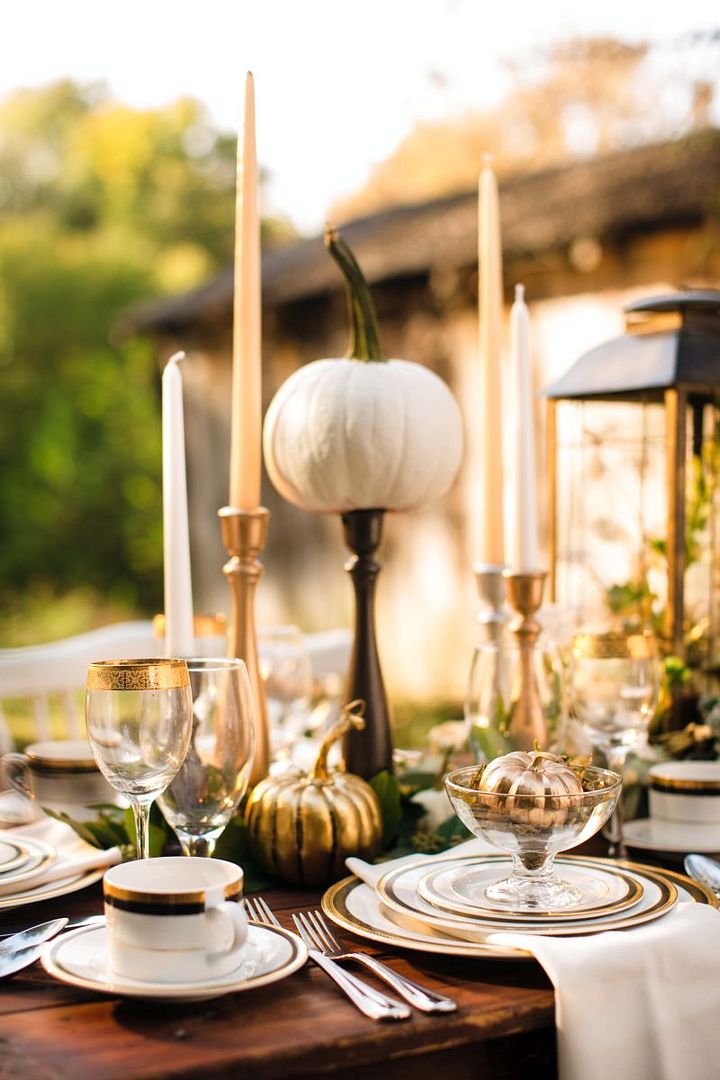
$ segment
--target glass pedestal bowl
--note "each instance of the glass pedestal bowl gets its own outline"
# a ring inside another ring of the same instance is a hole
[[[559,877],[553,866],[555,856],[586,841],[602,828],[615,809],[622,786],[621,776],[607,770],[589,767],[583,770],[583,792],[576,794],[503,794],[479,788],[483,771],[476,766],[454,770],[444,779],[447,794],[459,818],[471,832],[511,856],[513,865],[511,876],[490,884],[483,891],[484,897],[492,903],[516,911],[552,911],[580,905],[584,898],[581,889]]]

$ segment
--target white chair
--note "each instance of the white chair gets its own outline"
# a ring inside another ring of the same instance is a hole
[[[12,726],[1,709],[5,699],[29,699],[32,715],[32,740],[50,739],[60,717],[61,737],[82,737],[84,730],[80,692],[85,684],[88,664],[94,660],[112,657],[140,658],[162,655],[162,644],[154,634],[150,620],[119,623],[68,638],[58,642],[21,648],[0,650],[0,754],[13,747]],[[320,680],[334,673],[344,676],[348,666],[352,634],[346,630],[332,630],[307,635],[306,639],[314,675]],[[197,638],[198,655],[226,655],[224,638]],[[59,707],[51,710],[50,697]]]
[[[57,699],[58,707],[54,714],[60,716],[63,729],[61,735],[68,738],[81,737],[85,730],[77,693],[85,684],[88,664],[93,660],[111,657],[137,657],[158,655],[158,640],[153,638],[151,621],[131,621],[108,626],[52,643],[20,648],[0,650],[0,748],[4,752],[12,747],[11,729],[2,710],[2,700],[14,698],[29,699],[32,713],[32,738],[39,740],[52,738],[50,698]]]

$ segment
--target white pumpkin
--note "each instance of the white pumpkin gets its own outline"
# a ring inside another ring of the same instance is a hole
[[[369,509],[407,510],[442,496],[452,484],[461,462],[463,439],[460,411],[451,391],[437,375],[419,364],[400,359],[384,360],[380,351],[374,314],[366,284],[352,254],[332,229],[326,236],[326,244],[347,278],[352,329],[351,344],[348,357],[318,360],[301,367],[286,380],[271,402],[265,418],[263,440],[265,460],[271,482],[286,500],[307,510],[330,513]]]

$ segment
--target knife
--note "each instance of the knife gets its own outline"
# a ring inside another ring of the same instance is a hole
[[[0,979],[23,969],[39,958],[46,942],[53,938],[65,928],[69,920],[65,917],[43,923],[13,935],[0,942]]]

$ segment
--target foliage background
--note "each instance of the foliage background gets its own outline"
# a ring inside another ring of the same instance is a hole
[[[101,86],[79,86],[66,81],[41,89],[19,91],[0,105],[0,623],[1,646],[63,635],[133,613],[160,611],[162,579],[161,494],[161,441],[159,375],[150,343],[116,340],[112,330],[120,312],[139,300],[195,285],[231,258],[234,187],[234,141],[211,129],[198,102],[183,100],[161,110],[137,111],[115,103]]]

